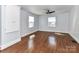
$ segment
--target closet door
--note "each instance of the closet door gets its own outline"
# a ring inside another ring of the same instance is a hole
[[[9,32],[17,31],[21,28],[19,28],[20,26],[19,22],[20,24],[20,10],[19,6],[13,5],[8,5],[6,6],[5,7],[5,19],[6,25],[5,23],[6,29],[6,33]]]

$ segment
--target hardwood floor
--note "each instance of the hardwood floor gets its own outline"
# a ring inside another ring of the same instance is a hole
[[[32,35],[32,34],[29,35],[25,37],[24,38],[23,36],[21,41],[17,43],[12,46],[11,46],[8,48],[1,51],[1,53],[30,53],[28,52],[33,53],[78,53],[79,51],[79,44],[73,41],[74,40],[70,35],[66,33],[61,33],[64,35],[59,35],[53,32],[45,32],[40,31],[33,33],[34,35],[35,33],[35,37],[33,41],[33,45],[34,47],[30,49],[28,49],[28,46],[29,36]],[[56,41],[56,46],[50,46],[49,42],[48,41],[48,37],[51,36],[55,37]]]

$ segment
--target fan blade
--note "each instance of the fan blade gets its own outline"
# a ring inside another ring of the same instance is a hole
[[[53,13],[56,11],[51,11]]]

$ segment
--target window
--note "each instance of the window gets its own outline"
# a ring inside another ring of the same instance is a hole
[[[29,28],[35,27],[34,26],[34,17],[30,16],[29,17]]]
[[[48,26],[51,27],[56,27],[56,17],[49,17],[48,20]]]

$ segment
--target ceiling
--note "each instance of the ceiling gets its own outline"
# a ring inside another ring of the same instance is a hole
[[[66,12],[70,11],[72,9],[73,5],[21,5],[21,7],[27,11],[37,15],[44,15],[46,11],[46,9],[53,10],[57,11],[54,13]]]

